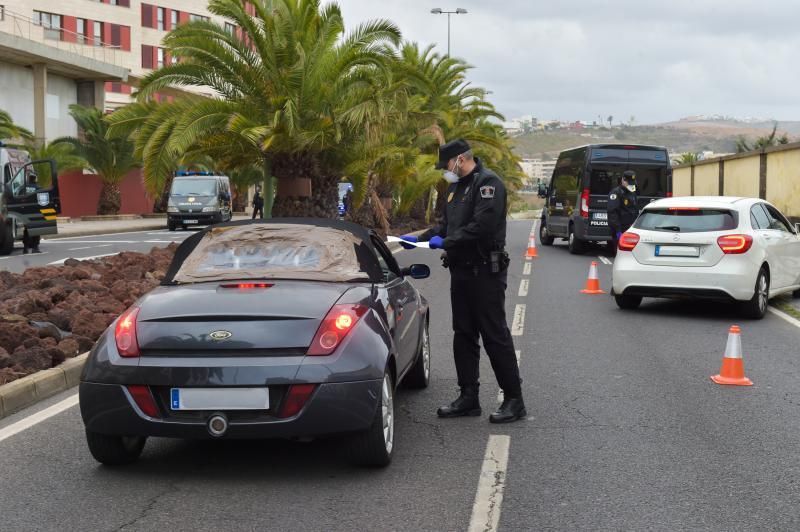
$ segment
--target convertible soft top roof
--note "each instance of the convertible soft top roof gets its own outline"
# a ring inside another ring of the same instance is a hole
[[[275,218],[266,220],[247,220],[224,223],[210,226],[187,238],[178,248],[161,285],[184,283],[241,279],[280,278],[340,282],[356,281],[371,282],[383,282],[383,271],[377,259],[371,231],[354,223],[332,219],[302,218]]]

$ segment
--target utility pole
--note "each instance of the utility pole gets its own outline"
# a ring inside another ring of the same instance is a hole
[[[430,9],[432,14],[447,14],[447,56],[450,57],[450,14],[467,14],[467,10],[462,8],[458,8],[453,11],[446,11],[439,8]]]

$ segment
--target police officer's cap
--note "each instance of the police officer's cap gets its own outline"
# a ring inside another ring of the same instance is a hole
[[[624,179],[628,182],[634,181],[636,179],[636,175],[634,171],[629,170],[624,172],[623,171],[622,178]]]
[[[438,160],[435,166],[435,168],[440,170],[447,169],[447,164],[449,160],[470,150],[471,148],[465,139],[458,139],[447,143],[439,147]]]

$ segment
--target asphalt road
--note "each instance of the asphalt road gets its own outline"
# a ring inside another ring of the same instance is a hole
[[[448,273],[438,266],[438,252],[419,250],[399,253],[400,263],[425,262],[432,266],[433,278],[417,283],[432,303],[432,387],[423,391],[401,391],[397,397],[396,455],[386,470],[355,469],[340,461],[330,443],[149,441],[139,464],[116,470],[96,465],[86,449],[77,406],[0,442],[0,530],[155,530],[464,530],[483,521],[482,507],[502,530],[683,530],[796,530],[800,526],[798,456],[800,449],[799,329],[771,314],[761,321],[743,321],[726,306],[646,301],[638,312],[620,312],[610,297],[580,294],[593,255],[570,256],[562,245],[540,249],[530,268],[522,257],[532,223],[510,222],[511,267],[506,311],[517,342],[529,419],[506,426],[490,425],[486,417],[438,420],[434,409],[455,396],[455,375],[450,356]],[[719,369],[729,325],[742,325],[746,374],[756,383],[753,388],[719,387],[708,378]],[[497,399],[497,386],[484,357],[481,397],[486,415]],[[72,395],[74,390],[0,422],[0,430]],[[507,463],[501,453],[485,459],[487,444],[509,442]],[[610,288],[611,266],[600,262],[601,287]]]
[[[162,247],[174,241],[179,243],[199,229],[180,230],[172,232],[165,229],[161,230],[140,231],[91,236],[83,236],[47,239],[43,239],[40,246],[40,253],[23,254],[21,243],[17,243],[11,255],[0,257],[0,268],[16,273],[21,273],[29,267],[44,266],[55,264],[62,264],[67,258],[84,259],[96,258],[116,254],[125,251],[147,252],[155,246]]]

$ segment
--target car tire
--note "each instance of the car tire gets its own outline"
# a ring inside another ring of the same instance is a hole
[[[350,437],[346,444],[346,451],[350,462],[356,465],[371,467],[384,467],[390,464],[394,449],[394,428],[395,424],[394,411],[394,386],[391,373],[388,369],[385,373],[381,387],[380,400],[372,423],[369,429]]]
[[[97,433],[87,430],[86,435],[88,446],[91,454],[97,461],[105,465],[112,466],[126,465],[137,461],[142,452],[147,438],[139,436],[115,436]]]
[[[570,253],[575,255],[584,253],[584,247],[583,243],[579,240],[575,234],[573,226],[570,226],[568,236],[568,249]]]
[[[3,226],[1,233],[2,233],[2,242],[0,242],[0,255],[5,256],[11,254],[13,250],[14,246],[14,238],[13,229],[10,223],[4,223]]]
[[[550,235],[546,225],[543,220],[539,227],[539,237],[541,242],[543,246],[552,246],[554,242],[554,236]]]
[[[800,298],[800,289],[793,291],[793,297],[796,298]]]
[[[184,231],[186,231],[188,229],[187,225],[181,225],[181,229]]]
[[[620,295],[614,295],[616,303],[620,309],[627,310],[633,310],[637,309],[640,305],[642,301],[642,296]]]
[[[741,312],[745,317],[753,319],[762,319],[767,312],[768,304],[770,280],[766,269],[762,267],[759,271],[754,288],[754,296],[748,301],[740,304]]]
[[[403,380],[403,384],[409,388],[416,389],[423,389],[428,387],[430,382],[430,370],[431,360],[429,331],[427,320],[425,326],[422,332],[422,337],[417,355],[416,361],[411,369]]]
[[[172,222],[168,222],[168,227],[167,225],[168,230],[172,232],[176,231],[176,224]]]

